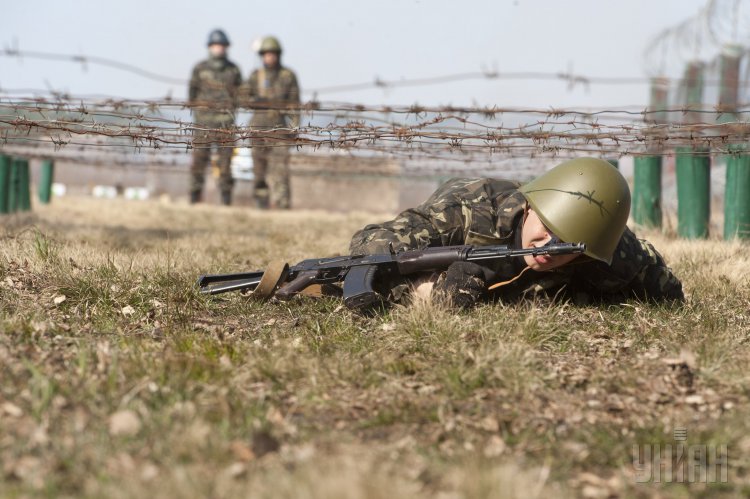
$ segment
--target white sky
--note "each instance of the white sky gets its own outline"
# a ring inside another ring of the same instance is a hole
[[[209,31],[220,26],[231,38],[230,58],[241,67],[244,78],[259,62],[250,49],[253,40],[268,33],[278,36],[284,46],[284,64],[296,71],[303,89],[384,79],[416,78],[493,69],[503,72],[568,72],[591,76],[646,77],[642,55],[652,35],[697,13],[706,0],[487,0],[382,0],[366,2],[349,0],[181,1],[134,0],[120,1],[3,0],[0,18],[0,42],[3,48],[17,44],[20,49],[113,58],[161,74],[187,79],[194,64],[206,56],[205,42]],[[563,81],[476,80],[426,86],[320,94],[319,99],[376,104],[481,105],[552,107],[645,105],[648,100],[648,85],[592,85],[588,90],[580,86],[570,89]],[[152,81],[123,71],[91,65],[84,71],[80,64],[5,57],[0,57],[0,89],[52,88],[78,94],[102,94],[136,98],[185,97],[187,88]]]

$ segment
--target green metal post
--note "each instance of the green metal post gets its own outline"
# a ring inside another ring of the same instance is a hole
[[[728,155],[726,163],[726,177],[724,239],[738,238],[743,239],[750,239],[750,155],[746,154]]]
[[[662,224],[661,190],[662,156],[639,156],[634,158],[633,215],[635,223],[646,227],[661,228]]]
[[[710,159],[707,151],[688,148],[677,148],[676,163],[678,206],[678,234],[682,237],[692,239],[707,238],[709,230],[710,206]]]
[[[29,162],[27,159],[23,159],[21,165],[21,169],[19,177],[19,183],[20,193],[19,198],[20,204],[19,209],[23,211],[31,211],[31,178]]]
[[[731,147],[735,153],[725,156],[726,164],[726,177],[724,207],[724,239],[750,239],[750,155],[746,147],[742,146]],[[734,45],[724,46],[720,59],[720,73],[721,81],[719,101],[719,110],[720,114],[716,120],[720,123],[737,121],[740,64],[743,51],[742,47]]]
[[[17,209],[20,211],[31,211],[30,181],[30,177],[29,164],[28,160],[19,158],[18,161],[18,202]]]
[[[648,156],[638,156],[634,158],[634,185],[633,192],[632,213],[635,223],[646,227],[657,228],[662,228],[662,203],[661,194],[662,158],[660,154],[662,146],[659,139],[659,135],[654,134],[646,149]],[[645,122],[657,125],[669,123],[669,118],[667,114],[668,100],[669,80],[661,77],[651,79],[650,102]]]
[[[678,147],[676,153],[676,165],[678,208],[678,234],[682,237],[690,239],[707,238],[709,230],[710,208],[710,158],[707,150],[690,147]],[[703,74],[704,64],[699,61],[693,61],[687,65],[682,83],[685,94],[685,108],[684,123],[689,124],[699,123],[706,120],[701,112],[703,108],[703,93],[704,83]]]
[[[52,160],[46,159],[41,163],[38,192],[39,199],[42,204],[49,204],[51,197],[52,186],[54,174],[54,164]]]
[[[13,213],[18,210],[19,184],[19,162],[18,158],[12,158],[10,168],[8,200],[8,212]]]
[[[0,214],[6,214],[10,212],[9,207],[10,180],[11,162],[12,161],[10,157],[0,153]]]
[[[668,98],[669,84],[669,79],[665,77],[657,77],[651,79],[650,103],[648,110],[649,112],[646,117],[646,121],[658,124],[665,124],[669,122],[668,114],[666,110],[669,106]]]
[[[738,96],[740,66],[741,58],[743,51],[742,47],[735,45],[727,45],[723,49],[719,57],[720,77],[719,102],[718,109],[720,113],[716,120],[719,123],[725,123],[737,120]]]
[[[698,60],[688,63],[684,76],[683,82],[685,93],[685,103],[686,111],[684,115],[684,122],[688,124],[700,123],[709,120],[704,118],[703,111],[703,100],[704,80],[703,76],[704,64]]]

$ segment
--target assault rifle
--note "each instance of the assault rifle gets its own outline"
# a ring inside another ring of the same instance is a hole
[[[586,247],[584,243],[552,243],[538,248],[512,249],[505,245],[489,246],[474,246],[468,245],[427,248],[423,250],[408,250],[379,254],[343,256],[317,259],[307,259],[291,267],[282,262],[274,263],[265,271],[230,274],[206,275],[200,276],[197,283],[201,293],[213,295],[233,291],[253,291],[255,296],[265,299],[275,296],[280,299],[289,299],[314,284],[329,285],[343,282],[342,295],[346,306],[351,309],[365,310],[382,304],[388,289],[383,289],[383,284],[398,276],[407,276],[421,272],[446,270],[452,262],[465,261],[488,264],[496,260],[529,255],[534,256],[551,256],[583,253]]]

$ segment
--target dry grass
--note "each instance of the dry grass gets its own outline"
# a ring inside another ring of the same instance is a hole
[[[259,305],[237,294],[208,300],[192,288],[199,273],[260,269],[272,259],[295,260],[344,252],[352,231],[381,217],[316,213],[261,213],[247,210],[64,198],[27,216],[4,219],[0,257],[0,496],[176,497],[473,497],[744,496],[750,492],[748,418],[750,345],[750,253],[745,245],[717,241],[687,242],[649,233],[683,281],[689,298],[684,308],[668,308],[632,302],[616,307],[579,307],[542,303],[485,306],[459,315],[424,301],[371,318],[355,316],[334,300]],[[689,443],[729,445],[729,481],[725,484],[636,484],[631,453],[633,444],[673,444],[673,427],[687,427]]]

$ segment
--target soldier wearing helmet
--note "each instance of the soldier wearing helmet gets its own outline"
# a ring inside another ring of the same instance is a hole
[[[223,204],[227,205],[231,204],[233,182],[230,167],[235,138],[230,130],[234,126],[238,95],[241,83],[241,72],[235,64],[227,59],[227,48],[231,43],[224,32],[218,29],[209,33],[208,42],[209,58],[198,63],[193,70],[189,86],[189,103],[193,110],[193,159],[191,170],[190,203],[201,202],[205,170],[210,158],[212,147],[216,148],[218,155],[218,165],[220,173],[219,185]]]
[[[262,67],[252,72],[245,88],[245,97],[251,106],[255,108],[250,123],[251,130],[257,135],[252,139],[252,152],[254,176],[254,196],[257,207],[265,209],[270,207],[287,210],[290,206],[289,167],[289,148],[292,140],[296,135],[290,128],[299,128],[299,112],[295,110],[284,111],[285,106],[294,106],[300,103],[300,91],[295,73],[281,64],[282,47],[277,38],[269,36],[262,39],[257,51],[262,61]]]
[[[445,294],[456,306],[467,307],[485,298],[511,300],[540,294],[569,297],[577,301],[638,299],[649,300],[683,300],[682,286],[650,242],[637,238],[626,226],[630,208],[630,193],[627,183],[618,170],[605,161],[593,158],[579,158],[565,162],[526,184],[496,179],[452,179],[442,186],[424,203],[383,224],[369,225],[355,233],[350,244],[351,254],[382,253],[392,247],[397,250],[466,244],[475,245],[507,245],[517,248],[539,247],[552,242],[584,242],[587,248],[585,255],[531,256],[507,260],[488,267],[468,262],[457,262],[434,280],[433,292]],[[406,286],[393,286],[395,296]]]

